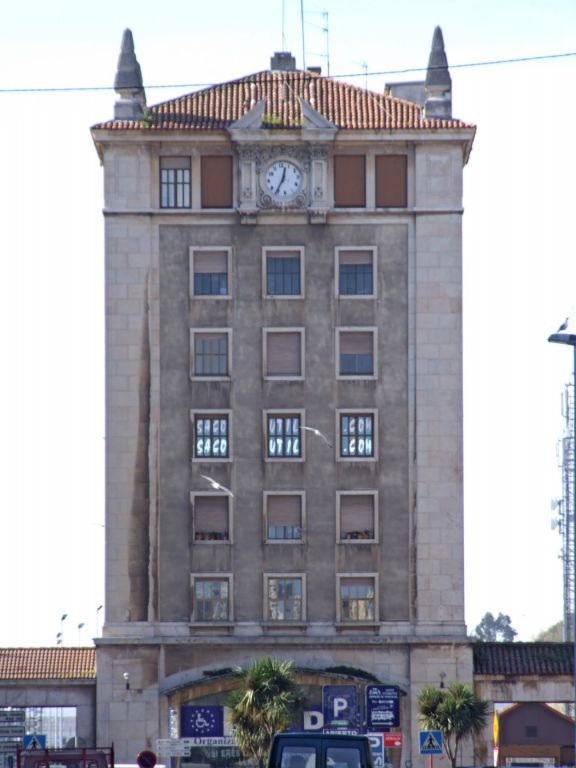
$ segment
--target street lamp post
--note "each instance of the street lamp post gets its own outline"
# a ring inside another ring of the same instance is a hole
[[[571,435],[572,447],[573,475],[572,501],[571,510],[565,510],[572,515],[572,533],[574,549],[573,566],[573,583],[572,630],[573,656],[573,666],[574,740],[574,765],[576,765],[576,419],[573,414],[573,434]],[[547,340],[552,343],[563,344],[572,347],[573,355],[573,400],[572,407],[576,409],[576,334],[566,332],[567,320],[557,332],[550,335]]]

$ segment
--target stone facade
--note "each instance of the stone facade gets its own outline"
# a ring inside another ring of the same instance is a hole
[[[266,129],[257,104],[228,128],[191,132],[175,129],[154,131],[121,123],[96,126],[92,133],[104,166],[106,255],[106,613],[103,638],[98,641],[98,743],[114,742],[120,762],[132,762],[137,752],[170,735],[170,717],[184,702],[223,703],[223,687],[202,685],[206,672],[242,665],[263,654],[295,659],[298,669],[318,670],[318,680],[328,680],[330,667],[353,667],[402,690],[402,758],[419,762],[415,694],[423,684],[455,680],[472,683],[472,660],[464,622],[462,451],[462,173],[475,131],[464,124],[445,130],[339,130],[306,101],[301,129]],[[206,475],[234,493],[229,499],[229,525],[224,541],[203,540],[195,534],[194,499],[212,493]],[[294,491],[306,501],[297,541],[274,542],[266,535],[265,494]],[[326,439],[303,429],[298,460],[271,460],[266,452],[268,412],[298,414],[302,425],[319,430]],[[375,523],[368,542],[347,540],[339,534],[337,497],[340,492],[367,494],[375,499]],[[266,377],[266,333],[280,330],[300,333],[304,369],[295,377]],[[191,287],[191,254],[207,250],[229,254],[227,295],[197,297]],[[301,254],[302,296],[267,296],[264,282],[267,249]],[[374,254],[372,295],[350,297],[338,293],[339,249]],[[197,415],[226,414],[230,451],[225,460],[203,459],[194,453],[194,426]],[[232,204],[218,209],[201,205],[203,159],[232,157]],[[304,180],[298,197],[285,206],[267,196],[262,169],[275,157],[293,159]],[[190,207],[162,207],[160,196],[162,160],[169,157],[190,158]],[[304,593],[297,620],[279,621],[269,616],[268,576],[297,576]],[[338,205],[335,166],[340,156],[365,158],[365,203],[361,207]],[[378,158],[384,154],[405,157],[406,200],[401,205],[377,206]],[[216,330],[226,338],[226,374],[202,378],[195,370],[194,336]],[[340,376],[339,345],[356,328],[372,340],[372,375]],[[375,432],[373,456],[343,457],[342,414],[370,414]],[[199,622],[194,579],[227,579],[226,617]],[[347,615],[341,585],[356,579],[369,583],[366,614]]]

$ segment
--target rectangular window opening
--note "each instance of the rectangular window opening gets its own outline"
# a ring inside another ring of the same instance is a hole
[[[282,541],[301,541],[303,537],[302,500],[302,494],[268,494],[266,498],[266,540],[275,542]]]
[[[301,621],[303,617],[302,603],[303,599],[303,592],[302,577],[284,576],[267,576],[267,583],[268,618],[273,621]]]
[[[375,581],[374,577],[341,577],[340,582],[340,617],[341,621],[375,621]]]
[[[339,376],[372,377],[375,369],[374,364],[374,331],[369,331],[340,331],[338,340],[339,344]]]
[[[374,413],[341,413],[339,417],[340,421],[340,428],[339,432],[340,440],[340,456],[344,458],[371,458],[375,456],[375,422]]]
[[[300,458],[302,454],[301,451],[301,417],[297,414],[275,414],[269,413],[266,417],[266,426],[267,454],[268,458]]]
[[[193,331],[193,377],[227,377],[229,373],[229,333],[225,331]]]
[[[205,577],[195,577],[193,581],[193,601],[192,612],[193,620],[199,622],[207,622],[228,621],[230,617],[229,594],[229,578]]]
[[[230,538],[229,521],[229,497],[217,495],[195,495],[192,501],[193,509],[193,519],[194,541],[228,542]]]
[[[220,297],[225,297],[229,295],[229,249],[223,250],[191,249],[191,260],[192,288],[191,295],[197,297],[205,297],[209,296]]]
[[[196,413],[193,418],[194,422],[194,458],[199,459],[221,459],[229,457],[229,420],[228,415],[217,415]]]
[[[191,208],[191,182],[190,161],[190,157],[162,157],[160,160],[160,204],[161,208]]]

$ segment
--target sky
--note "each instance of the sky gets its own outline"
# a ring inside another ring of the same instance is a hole
[[[561,395],[573,372],[570,350],[546,342],[566,316],[576,317],[574,240],[576,153],[574,148],[576,63],[575,49],[576,0],[527,3],[520,0],[414,0],[391,4],[373,0],[266,0],[234,1],[164,0],[163,4],[121,0],[80,3],[76,0],[23,0],[3,5],[0,15],[0,348],[2,352],[0,458],[3,491],[0,510],[0,647],[54,645],[60,632],[64,645],[88,644],[101,632],[104,610],[103,540],[104,536],[104,355],[102,173],[88,127],[112,116],[115,97],[112,88],[123,29],[131,27],[150,105],[210,84],[265,70],[274,51],[291,50],[300,66],[320,65],[323,72],[381,93],[384,83],[422,79],[435,25],[442,27],[453,83],[453,115],[478,125],[474,148],[464,174],[464,308],[466,619],[471,632],[486,612],[509,614],[520,640],[528,640],[562,618],[561,539],[551,527],[551,502],[562,495],[556,445],[562,433]]]

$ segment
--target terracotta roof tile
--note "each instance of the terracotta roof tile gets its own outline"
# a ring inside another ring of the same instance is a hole
[[[419,105],[401,99],[367,90],[309,72],[295,71],[263,71],[237,80],[217,85],[149,107],[147,121],[112,120],[99,124],[93,128],[120,130],[138,130],[145,128],[154,131],[204,131],[223,130],[247,113],[253,104],[263,99],[266,103],[265,117],[266,127],[282,129],[300,128],[303,120],[298,98],[304,98],[312,107],[340,129],[353,130],[409,130],[474,128],[471,124],[455,119],[424,119]]]
[[[473,649],[475,675],[536,675],[540,676],[553,675],[573,675],[573,669],[574,647],[572,643],[536,642],[532,643],[523,643],[519,642],[507,643],[499,642],[489,643],[477,642]]]
[[[47,648],[0,648],[0,680],[43,680],[66,679],[96,679],[96,649],[89,647],[49,647]]]

